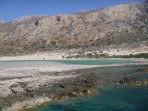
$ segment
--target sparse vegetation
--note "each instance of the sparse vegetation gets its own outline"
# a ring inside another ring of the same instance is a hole
[[[130,10],[124,14],[125,18],[122,19],[118,16],[114,17],[114,20],[110,21],[107,20],[103,10],[101,12],[102,14],[97,13],[101,10],[93,12],[93,11],[88,13],[93,13],[92,17],[85,18],[85,14],[77,19],[71,19],[76,15],[71,15],[63,17],[58,15],[53,19],[51,19],[51,24],[48,23],[48,19],[50,22],[50,17],[46,19],[42,19],[48,16],[35,16],[25,17],[14,21],[17,23],[11,22],[7,23],[0,26],[0,39],[1,37],[0,46],[0,56],[4,56],[9,55],[9,56],[20,55],[31,53],[47,51],[65,50],[70,49],[75,49],[75,50],[79,49],[82,51],[91,49],[92,51],[96,49],[98,50],[111,48],[113,47],[115,49],[119,47],[124,50],[126,46],[126,48],[134,48],[138,53],[137,47],[147,46],[148,36],[148,22],[147,17],[148,19],[147,9],[144,4],[137,5],[132,6],[138,8],[131,8],[136,10],[136,11]],[[78,57],[76,58],[82,57],[97,58],[104,57],[108,57],[107,55],[93,54],[84,55],[79,54],[74,56]],[[134,56],[130,55],[128,56],[123,56],[126,58],[134,57]],[[117,13],[110,10],[106,9],[110,13]],[[111,19],[113,17],[107,16]],[[140,55],[141,58],[143,56],[145,55]],[[142,13],[136,13],[140,11]],[[140,58],[139,57],[139,55],[136,57]],[[69,20],[68,22],[65,20]]]
[[[148,59],[148,53],[139,53],[141,54],[137,54],[133,55],[135,54],[125,55],[119,55],[117,56],[118,55],[111,56],[114,58],[143,58]]]
[[[148,53],[143,53],[137,54],[133,55],[135,54],[125,55],[116,55],[110,56],[109,54],[103,53],[99,53],[93,52],[95,53],[90,53],[84,54],[86,53],[81,53],[73,55],[69,55],[65,57],[63,55],[63,58],[71,59],[72,58],[143,58],[147,59],[148,57]]]
[[[99,53],[96,52],[91,52],[87,53],[83,52],[77,54],[69,55],[65,57],[63,57],[68,59],[75,58],[108,58],[109,56],[109,55],[104,53],[103,55],[103,51],[98,51],[102,53],[97,54]]]

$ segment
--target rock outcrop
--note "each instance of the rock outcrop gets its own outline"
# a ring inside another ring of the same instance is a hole
[[[30,66],[23,68],[19,68],[21,70],[18,70],[18,64],[17,65],[15,69],[13,70],[5,69],[1,69],[0,72],[0,111],[23,111],[23,109],[37,107],[44,103],[69,97],[75,97],[90,94],[96,89],[100,87],[113,85],[115,88],[123,84],[119,84],[119,80],[123,80],[121,82],[125,83],[130,80],[130,83],[143,84],[148,85],[148,82],[144,83],[143,83],[137,79],[136,80],[132,79],[123,79],[126,78],[130,78],[132,74],[133,75],[135,76],[137,71],[138,76],[139,75],[147,75],[146,71],[148,66],[148,63],[144,64],[134,64],[123,66],[105,66],[90,68],[71,70],[73,69],[66,71],[58,71],[54,72],[50,70],[46,70],[43,67],[43,70],[35,69],[33,66],[32,69],[27,69],[31,67]],[[48,69],[49,69],[50,66],[54,66],[51,68],[58,67],[49,63]],[[16,71],[13,71],[17,69],[16,75],[14,72]],[[122,70],[126,68],[127,70]],[[62,66],[65,64],[61,64]],[[68,67],[70,67],[69,64]],[[115,69],[118,68],[118,70]]]
[[[119,81],[119,83],[129,85],[135,86],[139,86],[148,85],[148,80],[143,80],[135,78],[124,78],[124,79]]]
[[[147,50],[148,42],[148,2],[142,3],[134,3],[124,4],[117,6],[115,6],[98,10],[90,11],[84,11],[79,13],[75,13],[70,15],[43,16],[24,17],[19,19],[17,19],[11,22],[0,25],[0,55],[11,55],[25,53],[33,53],[39,51],[39,52],[44,51],[72,49],[89,50],[97,50],[111,48],[119,48],[119,47],[123,50],[129,47],[129,49],[135,49],[138,47],[145,47]]]

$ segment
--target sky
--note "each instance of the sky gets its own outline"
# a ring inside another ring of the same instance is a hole
[[[8,22],[20,17],[32,15],[48,15],[65,14],[70,14],[76,12],[78,12],[82,10],[91,10],[103,8],[107,7],[121,4],[125,3],[134,2],[142,2],[145,0],[0,0],[0,20],[2,20]]]

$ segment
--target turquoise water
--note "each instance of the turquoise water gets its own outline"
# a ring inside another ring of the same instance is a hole
[[[50,63],[57,63],[72,64],[87,65],[101,65],[114,64],[129,63],[136,62],[136,60],[116,59],[114,60],[113,58],[112,60],[108,59],[98,59],[94,60],[24,60],[8,61],[0,61],[0,68],[9,68],[22,67],[37,66],[48,66],[52,64]]]
[[[69,98],[45,105],[36,109],[30,110],[31,111],[148,111],[148,86],[142,87],[133,87],[118,85],[107,85],[109,86],[105,86],[99,87],[93,95],[83,97],[75,98]],[[92,65],[102,65],[111,64],[124,63],[135,62],[135,60],[122,60],[119,59],[115,60],[61,60],[41,61],[16,61],[0,62],[0,68],[7,67],[12,67],[17,65],[19,67],[23,66],[42,65],[47,65],[51,63],[52,62],[69,64],[73,64]],[[114,74],[121,74],[132,73],[136,70],[133,66],[133,68],[129,67],[124,67],[126,68],[110,68],[99,70],[98,71],[99,73]],[[143,78],[147,79],[148,78],[148,74],[147,72],[144,74],[132,74],[129,76],[134,77]]]
[[[90,65],[99,65],[114,64],[127,63],[136,62],[136,60],[128,60],[124,59],[126,60],[122,59],[98,59],[94,60],[53,60],[51,61],[60,63],[71,64],[75,64]]]
[[[66,99],[47,105],[41,107],[37,109],[31,110],[34,111],[148,111],[148,87],[139,87],[117,86],[106,86],[99,88],[93,95],[85,97],[75,98],[70,98]]]
[[[148,111],[148,86],[132,86],[120,85],[116,84],[118,85],[108,85],[99,87],[94,93],[93,95],[86,96],[74,98],[69,98],[54,102],[35,109],[29,111]],[[105,73],[109,75],[112,74],[117,75],[122,74],[120,75],[127,74],[131,77],[136,77],[144,79],[148,79],[148,72],[138,72],[137,74],[136,70],[139,68],[137,67],[123,67],[119,68],[110,68],[98,70],[98,74],[103,74]]]

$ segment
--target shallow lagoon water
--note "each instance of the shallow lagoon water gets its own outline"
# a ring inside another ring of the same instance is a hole
[[[136,60],[132,60],[120,59],[91,59],[89,60],[53,60],[51,61],[61,63],[70,64],[74,64],[89,65],[103,65],[112,64],[116,64],[127,63],[136,62]]]
[[[147,104],[148,98],[148,87],[139,87],[117,86],[104,86],[100,88],[94,93],[95,94],[89,96],[76,98],[69,98],[58,101],[51,104],[45,105],[37,109],[31,110],[32,111],[147,111],[148,109],[148,102]]]
[[[0,68],[12,68],[19,67],[17,68],[21,67],[19,68],[23,67],[38,66],[48,66],[52,63],[57,63],[68,64],[72,64],[87,65],[100,65],[115,64],[130,63],[136,62],[136,60],[131,60],[117,59],[113,60],[115,59],[112,60],[108,59],[103,60],[105,59],[97,59],[95,60],[23,60],[7,61],[0,61]]]
[[[36,109],[28,110],[31,111],[148,111],[148,86],[130,86],[122,85],[116,84],[118,85],[108,85],[99,87],[92,95],[74,98],[70,98],[59,100],[61,101],[55,101],[57,102],[47,104]],[[120,68],[110,68],[98,70],[99,73],[105,73],[110,74],[112,73],[116,75],[117,74],[131,74],[128,76],[132,77],[135,77],[148,79],[148,73],[147,71],[141,74],[140,72],[138,73],[132,73],[136,70],[138,70],[138,68],[132,67],[124,67]],[[98,61],[93,60],[93,61],[87,60],[89,61],[77,61],[71,60],[73,61],[61,61],[59,62],[64,63],[81,64],[98,64]],[[103,64],[107,64],[108,61],[105,61],[105,62],[101,60],[101,65]],[[113,63],[113,61],[109,61],[109,65],[111,63]],[[123,62],[119,61],[118,63],[123,63]],[[130,62],[128,61],[124,61],[124,64],[126,62]],[[115,60],[114,63],[117,63]],[[56,61],[54,62],[58,62],[60,61]]]
[[[120,85],[106,85],[108,86],[103,86],[98,88],[93,95],[86,96],[75,98],[69,98],[54,102],[55,103],[50,103],[40,107],[36,109],[28,110],[31,111],[148,111],[148,86],[142,87],[132,87]],[[116,60],[64,60],[38,61],[14,61],[0,62],[0,68],[7,67],[13,67],[17,65],[19,66],[17,67],[36,65],[34,66],[42,65],[46,65],[51,63],[52,62],[68,64],[73,64],[92,65],[102,65],[124,63],[135,62],[135,60],[122,60],[118,59]],[[124,68],[110,68],[99,70],[97,71],[100,73],[104,73],[111,74],[109,73],[120,74],[125,74],[134,72],[136,69],[133,67],[126,67]],[[143,78],[148,79],[148,74],[147,72],[144,74],[132,74],[129,76],[134,77]]]

